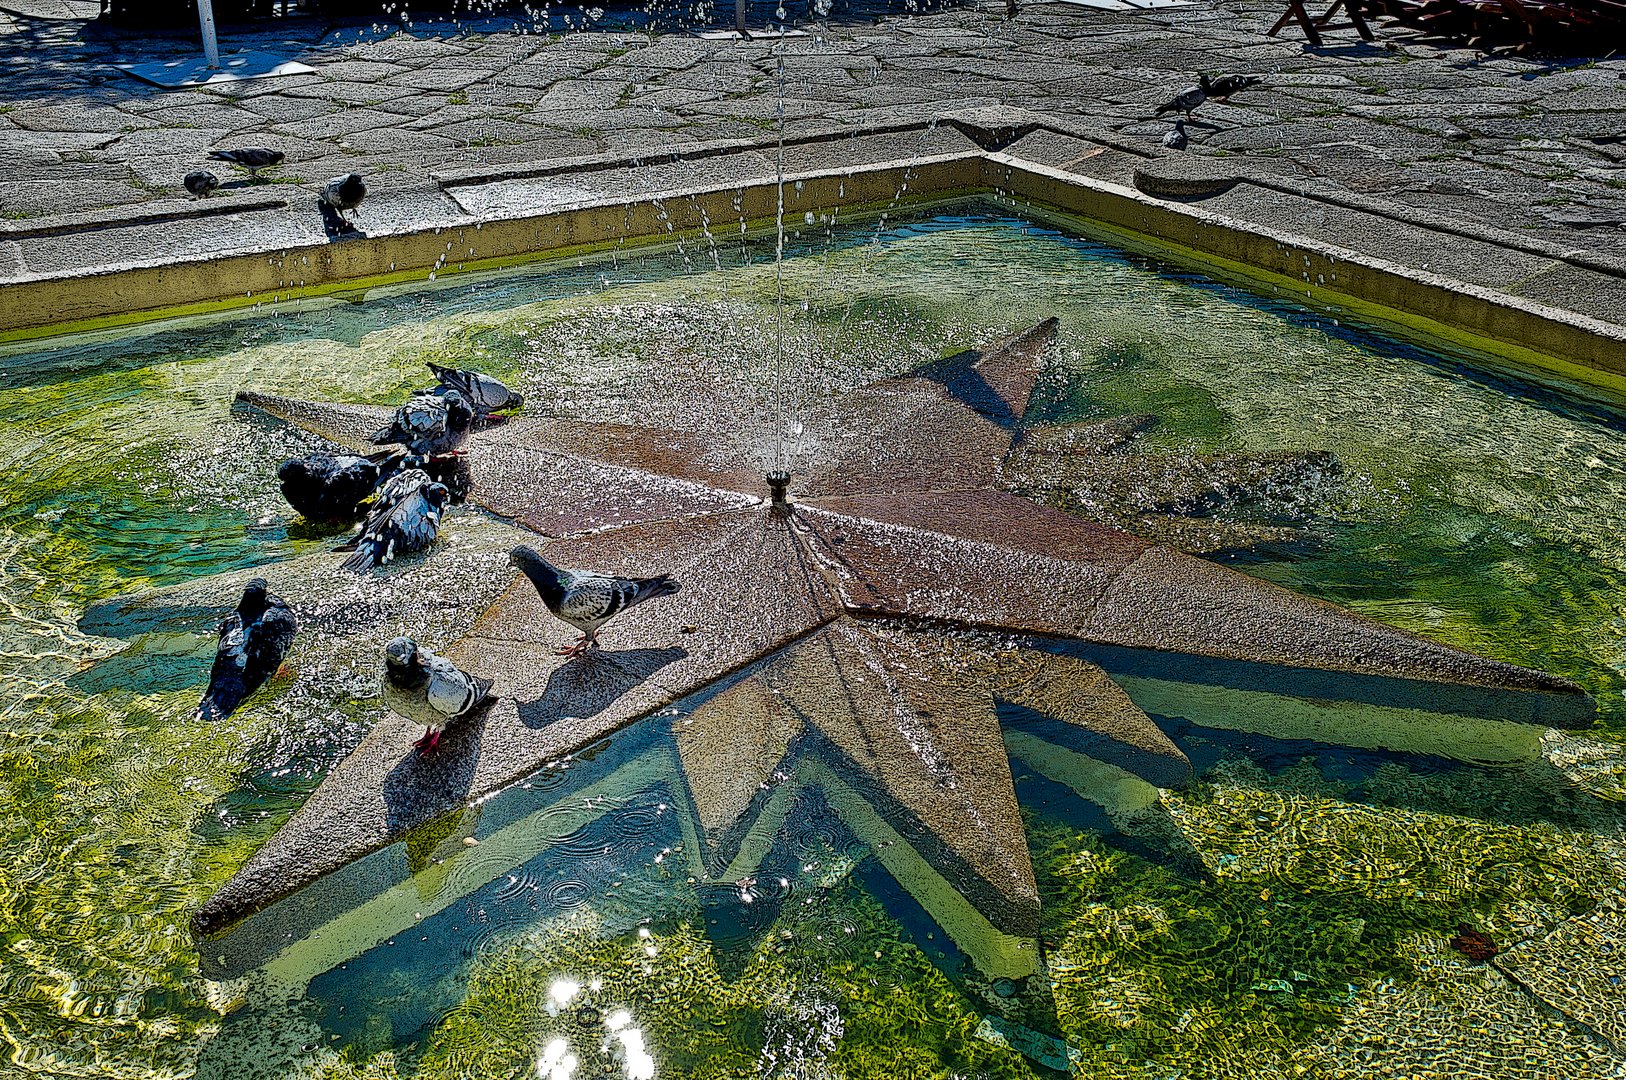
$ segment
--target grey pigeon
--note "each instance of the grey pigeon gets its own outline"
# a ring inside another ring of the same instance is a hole
[[[211,171],[199,169],[187,173],[183,179],[183,186],[193,196],[200,199],[209,196],[220,186],[220,180]]]
[[[366,195],[367,190],[360,173],[350,173],[345,176],[334,178],[327,183],[318,196],[320,202],[336,211],[340,218],[349,224],[346,213],[358,207]]]
[[[445,485],[432,481],[425,471],[413,468],[398,473],[381,486],[377,500],[354,540],[338,549],[353,552],[342,564],[345,569],[359,572],[388,563],[398,556],[423,550],[435,540],[443,511],[450,500],[450,492]]]
[[[511,550],[510,561],[531,580],[552,615],[581,631],[581,637],[573,645],[556,649],[557,654],[572,656],[598,645],[597,629],[615,615],[642,601],[676,593],[680,585],[665,575],[644,579],[631,579],[563,569],[553,566],[532,548],[522,545]]]
[[[411,637],[401,636],[390,641],[385,648],[384,700],[389,707],[403,717],[425,725],[427,731],[414,745],[423,755],[434,751],[447,724],[482,707],[491,701],[492,682],[464,672],[450,661],[418,646]]]
[[[428,393],[443,394],[449,391],[457,391],[471,404],[482,419],[493,413],[520,408],[523,404],[523,398],[496,379],[475,371],[442,367],[431,362],[427,365],[440,384]]]
[[[372,494],[381,477],[380,464],[368,458],[355,455],[314,452],[282,462],[277,472],[282,492],[292,508],[307,520],[315,522],[352,522],[358,514],[359,505]]]
[[[252,177],[257,179],[258,170],[282,163],[285,157],[283,152],[263,147],[250,147],[231,150],[212,150],[209,155],[211,159],[229,162],[246,168]]]
[[[1207,99],[1223,102],[1227,102],[1231,95],[1261,83],[1263,79],[1259,76],[1241,75],[1230,75],[1211,80],[1207,75],[1200,75],[1199,86],[1205,93]]]
[[[411,453],[422,456],[454,453],[470,432],[476,419],[476,412],[459,391],[449,390],[443,393],[418,393],[397,409],[390,426],[375,433],[370,441],[380,445],[394,443],[406,447]]]
[[[1164,135],[1161,143],[1167,148],[1173,150],[1183,150],[1187,147],[1189,140],[1186,132],[1184,119],[1176,118],[1174,129]]]
[[[1161,115],[1167,112],[1176,111],[1184,112],[1189,120],[1193,111],[1207,100],[1208,95],[1206,90],[1199,84],[1187,88],[1165,103],[1158,107],[1154,115]]]
[[[201,720],[222,720],[230,716],[240,704],[275,673],[290,648],[297,630],[296,620],[285,601],[269,592],[265,579],[255,578],[248,582],[237,608],[220,623],[217,650],[211,670],[209,685],[196,710],[195,717]]]

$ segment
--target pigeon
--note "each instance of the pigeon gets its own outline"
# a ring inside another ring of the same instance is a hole
[[[315,522],[342,522],[354,520],[359,512],[359,505],[373,493],[381,477],[381,465],[372,459],[355,455],[314,452],[282,462],[277,470],[282,492],[292,508],[306,519]]]
[[[389,563],[397,556],[426,549],[435,539],[443,511],[451,497],[446,485],[435,482],[422,469],[405,469],[381,486],[377,500],[354,540],[338,549],[353,552],[342,564],[345,569],[359,572]]]
[[[220,180],[210,171],[199,169],[187,173],[183,179],[183,186],[194,198],[201,199],[211,195],[220,185]]]
[[[230,162],[246,168],[255,180],[260,169],[277,165],[283,162],[285,156],[283,152],[263,147],[251,147],[232,150],[212,150],[209,155],[210,159]]]
[[[1263,79],[1259,76],[1241,75],[1230,75],[1211,80],[1205,74],[1199,77],[1199,87],[1204,91],[1206,98],[1224,103],[1235,93],[1261,83]]]
[[[375,433],[371,441],[375,444],[400,444],[416,455],[425,456],[454,453],[469,433],[476,419],[475,408],[457,390],[448,390],[443,394],[418,393],[397,409],[390,426]]]
[[[351,224],[345,213],[357,208],[366,196],[367,190],[360,173],[350,173],[345,176],[334,178],[327,183],[318,196],[320,203],[333,209],[346,224]]]
[[[465,673],[450,661],[418,646],[412,638],[400,635],[385,646],[384,700],[390,708],[405,718],[424,724],[428,730],[414,745],[424,755],[435,750],[447,724],[492,702],[492,682]]]
[[[427,365],[440,384],[428,393],[444,394],[450,391],[457,391],[471,404],[482,420],[493,413],[512,409],[517,410],[523,405],[523,397],[492,377],[473,371],[442,367],[431,362]]]
[[[1186,132],[1184,119],[1176,118],[1174,129],[1163,136],[1162,143],[1166,148],[1173,150],[1183,150],[1187,147],[1189,140]]]
[[[575,644],[555,650],[560,655],[573,656],[598,645],[597,629],[618,613],[642,601],[676,593],[680,585],[665,575],[644,579],[621,578],[556,568],[530,547],[522,545],[512,549],[509,560],[531,580],[551,614],[583,632]]]
[[[267,582],[260,577],[248,582],[236,610],[221,622],[216,655],[211,669],[209,685],[196,710],[195,717],[200,720],[223,720],[230,716],[244,700],[265,683],[278,668],[290,647],[297,630],[297,623],[289,607],[282,599],[267,591]]]
[[[1189,120],[1193,111],[1207,100],[1208,94],[1201,84],[1186,88],[1167,102],[1159,106],[1154,114],[1159,116],[1167,112],[1176,111],[1184,112]]]

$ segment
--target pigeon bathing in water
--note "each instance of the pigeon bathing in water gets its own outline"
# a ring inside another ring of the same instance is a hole
[[[426,393],[443,395],[454,390],[471,404],[482,420],[491,414],[507,410],[518,409],[523,405],[523,398],[496,379],[475,371],[446,368],[432,363],[427,365],[438,381],[438,386]]]
[[[1199,78],[1199,85],[1208,99],[1226,103],[1231,95],[1261,83],[1261,77],[1245,75],[1230,75],[1211,80],[1205,74]]]
[[[211,172],[202,169],[189,172],[183,179],[183,187],[195,198],[201,199],[211,195],[220,185],[220,180]]]
[[[366,196],[367,190],[360,173],[351,173],[345,176],[335,178],[329,181],[319,194],[319,201],[324,205],[332,208],[347,225],[351,221],[345,216],[347,212],[357,208]]]
[[[220,624],[216,656],[211,669],[209,685],[195,713],[196,718],[203,720],[222,720],[230,716],[245,699],[266,682],[278,668],[292,644],[297,628],[294,616],[284,601],[267,591],[267,581],[256,577],[248,582],[236,610]]]
[[[680,585],[664,575],[646,579],[620,578],[557,568],[532,549],[523,545],[513,549],[509,560],[531,580],[552,615],[581,631],[581,637],[573,645],[555,650],[561,655],[575,655],[599,644],[596,635],[599,628],[613,616],[642,601],[676,593]]]
[[[449,390],[441,394],[418,393],[397,409],[390,426],[374,434],[371,441],[380,445],[393,443],[403,445],[412,453],[424,457],[455,452],[469,433],[476,419],[476,411],[459,391]]]
[[[1174,150],[1183,150],[1187,147],[1189,140],[1185,128],[1185,120],[1177,118],[1175,122],[1175,128],[1163,136],[1162,142],[1165,147]]]
[[[491,701],[492,683],[464,672],[450,661],[420,647],[409,637],[401,636],[389,642],[385,650],[384,700],[389,707],[403,717],[425,725],[426,733],[414,744],[423,755],[432,752],[437,746],[445,726],[452,721],[467,715]]]
[[[310,522],[342,522],[355,520],[360,503],[372,494],[380,479],[380,466],[369,458],[346,454],[336,455],[323,452],[313,452],[302,457],[287,460],[278,468],[278,476],[283,494],[293,509]]]
[[[345,569],[359,572],[388,563],[398,556],[422,550],[428,547],[436,537],[442,514],[450,499],[450,492],[445,485],[435,482],[421,469],[409,468],[393,476],[381,487],[375,504],[365,520],[356,538],[338,550],[354,552],[342,564]]]
[[[252,178],[257,179],[258,170],[282,163],[285,157],[283,152],[263,147],[251,147],[232,150],[217,150],[209,152],[211,159],[229,162],[244,167],[249,171]]]

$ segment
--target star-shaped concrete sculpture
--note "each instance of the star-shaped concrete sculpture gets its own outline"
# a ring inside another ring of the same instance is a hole
[[[836,397],[807,427],[816,432],[789,479],[760,474],[722,420],[700,433],[525,416],[474,435],[466,446],[476,504],[536,534],[533,543],[555,564],[626,575],[671,574],[684,584],[679,595],[633,608],[603,631],[604,650],[565,660],[553,652],[569,635],[520,576],[447,653],[465,668],[496,680],[497,705],[449,733],[434,757],[414,755],[415,726],[398,716],[385,719],[197,916],[193,928],[207,936],[431,821],[587,749],[634,721],[678,704],[672,769],[687,800],[697,873],[721,882],[748,875],[767,849],[790,789],[813,785],[854,831],[872,839],[883,862],[963,944],[981,934],[1019,943],[1035,937],[1040,908],[1007,752],[1082,790],[1126,776],[1143,785],[1174,786],[1190,775],[1186,755],[1080,647],[1137,651],[1326,680],[1322,698],[1360,679],[1396,680],[1418,699],[1475,687],[1508,698],[1503,715],[1530,723],[1578,727],[1590,718],[1591,702],[1573,682],[1446,647],[1145,539],[1009,493],[1107,473],[1078,455],[1118,450],[1101,424],[1061,433],[1024,430],[1022,418],[1057,325],[1052,319],[1020,335]],[[244,395],[244,401],[342,445],[361,448],[389,410]],[[1022,974],[1023,962],[999,945],[976,955],[994,973]]]

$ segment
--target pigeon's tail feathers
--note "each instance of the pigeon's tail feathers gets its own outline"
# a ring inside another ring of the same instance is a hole
[[[242,695],[230,686],[211,686],[205,693],[194,713],[194,719],[199,722],[209,723],[222,721],[230,717],[240,703]]]
[[[674,594],[680,590],[680,584],[666,575],[660,575],[655,577],[636,581],[637,590],[633,599],[629,604]]]
[[[492,691],[494,685],[492,680],[472,677],[475,694],[469,707],[471,711],[495,701]]]
[[[236,162],[235,154],[230,151],[222,150],[212,150],[208,155],[210,159],[231,162]]]
[[[370,437],[370,442],[375,445],[381,445],[398,443],[399,441],[394,424],[374,432]]]
[[[376,553],[374,544],[357,542],[351,555],[341,564],[343,569],[354,572],[364,572],[374,566],[376,561]]]
[[[1178,101],[1171,101],[1159,106],[1154,112],[1153,116],[1160,116],[1167,112],[1174,111],[1179,111],[1180,107]]]

